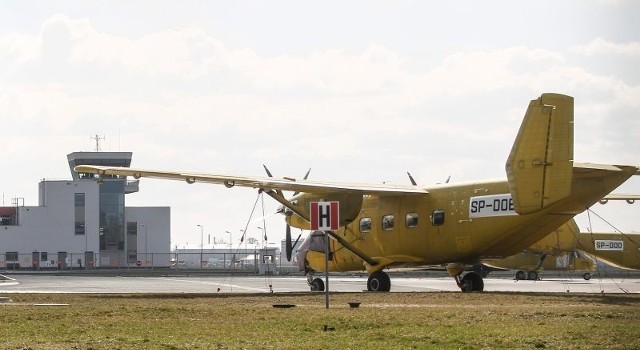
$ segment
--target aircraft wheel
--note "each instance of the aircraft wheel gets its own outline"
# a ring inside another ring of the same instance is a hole
[[[368,279],[367,283],[367,287],[368,291],[385,292],[389,292],[391,285],[389,275],[382,271],[378,271],[371,274]]]
[[[518,280],[522,280],[526,279],[526,275],[525,275],[524,271],[517,271],[515,275],[515,279]]]
[[[462,279],[461,288],[462,292],[479,292],[483,291],[484,287],[484,283],[482,277],[478,273],[472,272],[468,272]]]
[[[311,283],[311,291],[324,291],[325,289],[325,285],[322,279],[318,278],[314,278]]]
[[[530,280],[538,280],[538,273],[535,271],[529,271],[527,275],[527,279]]]
[[[586,274],[585,272],[583,276],[584,280],[590,280],[591,278],[591,274],[587,272]]]

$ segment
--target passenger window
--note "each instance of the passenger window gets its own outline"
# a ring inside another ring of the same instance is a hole
[[[418,214],[416,213],[408,213],[406,216],[405,220],[405,224],[407,228],[413,228],[417,227],[418,223]]]
[[[444,224],[445,220],[445,212],[441,210],[436,210],[432,212],[431,217],[431,222],[433,226],[439,226]]]
[[[365,217],[365,218],[360,219],[360,225],[359,223],[360,231],[361,232],[370,232],[371,230],[371,218],[369,218]]]
[[[382,219],[382,229],[385,230],[392,230],[394,227],[394,215],[384,215]]]

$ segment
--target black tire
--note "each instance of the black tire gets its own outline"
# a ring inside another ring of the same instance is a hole
[[[515,279],[518,280],[522,280],[526,279],[526,275],[524,271],[517,271],[515,275]]]
[[[589,280],[591,279],[591,275],[588,271],[587,273],[584,273],[583,276],[584,280]]]
[[[325,285],[323,280],[319,278],[314,278],[311,283],[311,291],[319,291],[321,292],[325,290]]]
[[[539,278],[537,271],[529,271],[527,274],[527,279],[530,280],[538,280],[538,276]]]
[[[378,271],[371,274],[368,279],[367,284],[367,290],[377,292],[389,292],[391,285],[389,275],[382,271]]]
[[[468,272],[462,279],[462,284],[461,288],[462,292],[482,292],[484,288],[484,283],[482,277],[478,273],[472,272]]]

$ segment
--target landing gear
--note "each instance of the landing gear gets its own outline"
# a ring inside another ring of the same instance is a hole
[[[367,291],[384,292],[389,292],[391,287],[391,283],[388,274],[382,271],[376,271],[369,276],[367,283]]]
[[[447,271],[450,276],[454,277],[456,283],[462,292],[480,292],[484,290],[484,284],[482,276],[477,272],[469,272],[461,278],[462,274],[465,270],[465,265],[460,263],[451,263],[447,265]]]
[[[308,283],[311,289],[311,291],[323,291],[325,290],[325,286],[324,281],[320,278],[314,278],[311,276],[309,276],[308,281]]]
[[[515,280],[539,280],[539,275],[537,271],[533,270],[526,273],[525,272],[520,270],[516,272],[515,276]]]
[[[455,276],[456,281],[462,292],[482,292],[484,288],[484,283],[482,278],[479,273],[473,272],[469,272],[460,279],[460,275]]]

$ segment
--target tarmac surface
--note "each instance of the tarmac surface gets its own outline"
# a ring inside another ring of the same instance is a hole
[[[221,275],[138,276],[68,275],[61,276],[49,274],[13,274],[0,279],[0,294],[27,293],[132,293],[153,294],[176,293],[268,293],[307,292],[310,290],[304,276],[243,276]],[[585,280],[578,276],[568,277],[556,276],[534,281],[524,280],[516,281],[509,275],[495,277],[490,276],[484,279],[484,292],[540,292],[563,293],[640,293],[640,276],[606,277],[595,276],[590,280]],[[396,276],[391,274],[391,292],[425,292],[460,291],[451,277],[434,277]],[[359,276],[329,275],[329,292],[360,292],[366,290],[367,276]]]

